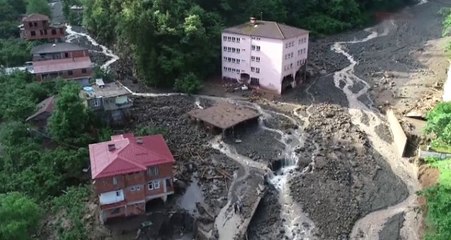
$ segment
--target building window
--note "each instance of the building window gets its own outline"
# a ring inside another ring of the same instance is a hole
[[[237,43],[240,43],[240,38],[238,38],[236,39]]]
[[[227,47],[227,51],[230,52],[231,52],[231,47]]]
[[[148,168],[147,172],[148,174],[148,176],[159,176],[159,168],[157,167],[152,167]]]
[[[256,57],[255,59],[255,56],[251,56],[251,61],[255,61]]]
[[[224,52],[228,51],[227,50],[227,47],[223,47]]]
[[[227,61],[227,57],[223,57],[224,61]]]
[[[117,185],[118,181],[117,183],[117,178],[115,177],[114,176],[112,180],[113,184],[113,185]],[[116,193],[118,193],[117,191]],[[97,100],[97,99],[96,98],[96,100]]]
[[[256,46],[256,50],[259,51],[260,51],[260,46]]]
[[[232,61],[231,58],[228,58],[228,62],[231,62]]]
[[[237,49],[237,53],[240,53],[240,49]]]
[[[71,70],[69,70],[68,73],[69,76],[73,75],[73,71]]]
[[[227,37],[225,36],[223,36],[223,41],[226,41],[227,39]]]
[[[256,57],[256,62],[260,62],[260,57]]]
[[[235,63],[236,61],[236,59],[232,58],[232,63]]]
[[[240,64],[240,59],[238,59],[236,60],[237,64]]]
[[[255,86],[259,86],[259,79],[257,78],[251,77],[250,85]]]
[[[293,51],[292,53],[291,51],[290,57],[292,58],[294,55]]]
[[[130,187],[130,191],[134,192],[135,191],[140,191],[141,190],[140,185],[134,185],[136,186],[132,186]]]
[[[35,22],[33,23],[36,28],[37,26],[37,22]]]
[[[33,27],[33,26],[32,22],[29,22],[29,27]]]
[[[235,48],[232,48],[232,53],[235,53],[236,49],[235,51]]]
[[[87,73],[87,69],[83,68],[82,71],[82,73]]]
[[[251,67],[251,72],[255,72],[255,67]]]
[[[256,73],[260,73],[260,68],[256,68]]]
[[[52,35],[56,35],[56,30],[54,29],[51,30]]]
[[[151,190],[159,189],[160,187],[160,180],[153,180],[155,181],[150,181],[148,184],[148,189]]]
[[[31,36],[35,36],[36,35],[35,31],[31,31]]]
[[[254,45],[252,45],[251,48],[251,50],[255,51],[256,50],[256,46]]]
[[[234,37],[232,37],[232,42],[235,42],[236,40],[236,38]]]
[[[231,41],[231,37],[227,37],[228,41],[230,42]]]

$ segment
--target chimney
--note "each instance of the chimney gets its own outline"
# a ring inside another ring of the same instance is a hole
[[[252,25],[256,25],[256,18],[254,17],[250,17],[250,22]]]
[[[143,142],[143,141],[142,137],[137,137],[136,140],[137,145],[138,144],[142,144]]]
[[[108,149],[110,152],[115,150],[116,148],[115,149],[115,144],[108,144]]]

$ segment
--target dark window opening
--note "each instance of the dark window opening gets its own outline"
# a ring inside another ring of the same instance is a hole
[[[32,27],[33,26],[32,22],[29,22],[29,27]]]
[[[31,31],[31,36],[35,36],[36,35],[35,31]]]
[[[68,73],[68,75],[73,75],[73,71],[71,70],[69,70]]]
[[[87,73],[87,69],[82,69],[82,73]]]
[[[65,54],[64,52],[65,58],[69,58],[69,53],[66,52]]]
[[[120,213],[120,208],[116,208],[112,210],[111,213],[112,214],[116,214]]]
[[[44,32],[45,35],[49,34],[47,33],[47,29],[45,29]]]
[[[34,22],[34,26],[37,27],[37,22]]]
[[[172,183],[170,179],[166,179],[166,186],[168,187],[172,187]]]
[[[56,30],[54,29],[52,29],[51,33],[52,31],[52,35],[56,35]]]

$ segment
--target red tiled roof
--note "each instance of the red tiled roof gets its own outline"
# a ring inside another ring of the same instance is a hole
[[[112,136],[110,141],[93,144],[89,145],[92,179],[95,179],[141,171],[145,171],[148,167],[166,163],[174,163],[175,161],[162,135],[157,135],[141,137],[143,143],[139,144],[133,134],[130,133],[126,134]],[[109,152],[109,145],[114,143],[115,149]]]
[[[49,17],[45,15],[41,14],[34,13],[24,17],[22,20],[23,21],[45,21],[45,20],[49,21]]]
[[[47,73],[63,71],[72,70],[76,69],[91,68],[92,67],[92,63],[89,57],[87,56],[85,57],[71,58],[59,59],[40,61],[34,61],[33,63],[33,67],[34,73],[38,74],[41,73]]]

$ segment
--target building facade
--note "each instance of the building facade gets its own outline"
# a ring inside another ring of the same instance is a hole
[[[96,79],[96,83],[90,86],[87,86],[82,89],[80,95],[84,102],[87,107],[91,109],[95,113],[108,125],[119,125],[124,123],[130,114],[129,115],[129,110],[133,105],[133,101],[129,98],[130,94],[121,84],[117,82],[113,83],[104,83],[102,79]]]
[[[100,219],[103,223],[112,218],[144,214],[146,210],[146,203],[153,199],[160,198],[166,202],[167,196],[174,193],[172,167],[175,161],[162,136],[158,135],[141,137],[136,137],[132,134],[124,134],[111,137],[111,141],[93,144],[89,145],[92,179],[95,192],[98,196],[100,208]]]
[[[225,29],[222,33],[222,77],[226,80],[230,79],[237,80],[252,87],[261,88],[280,94],[286,89],[300,84],[303,78],[307,61],[308,51],[309,32],[305,30],[270,21],[258,21],[254,18],[251,18],[250,22]]]
[[[41,14],[30,14],[22,19],[22,24],[20,27],[20,34],[21,38],[28,40],[56,40],[64,38],[65,34],[65,25],[56,25],[51,23],[49,17]]]
[[[55,43],[53,44],[45,44],[34,47],[31,52],[33,61],[28,70],[30,73],[34,74],[38,81],[43,81],[52,80],[59,77],[65,79],[76,80],[83,85],[88,85],[90,80],[93,75],[93,65],[90,59],[88,50],[87,49],[71,43]]]

